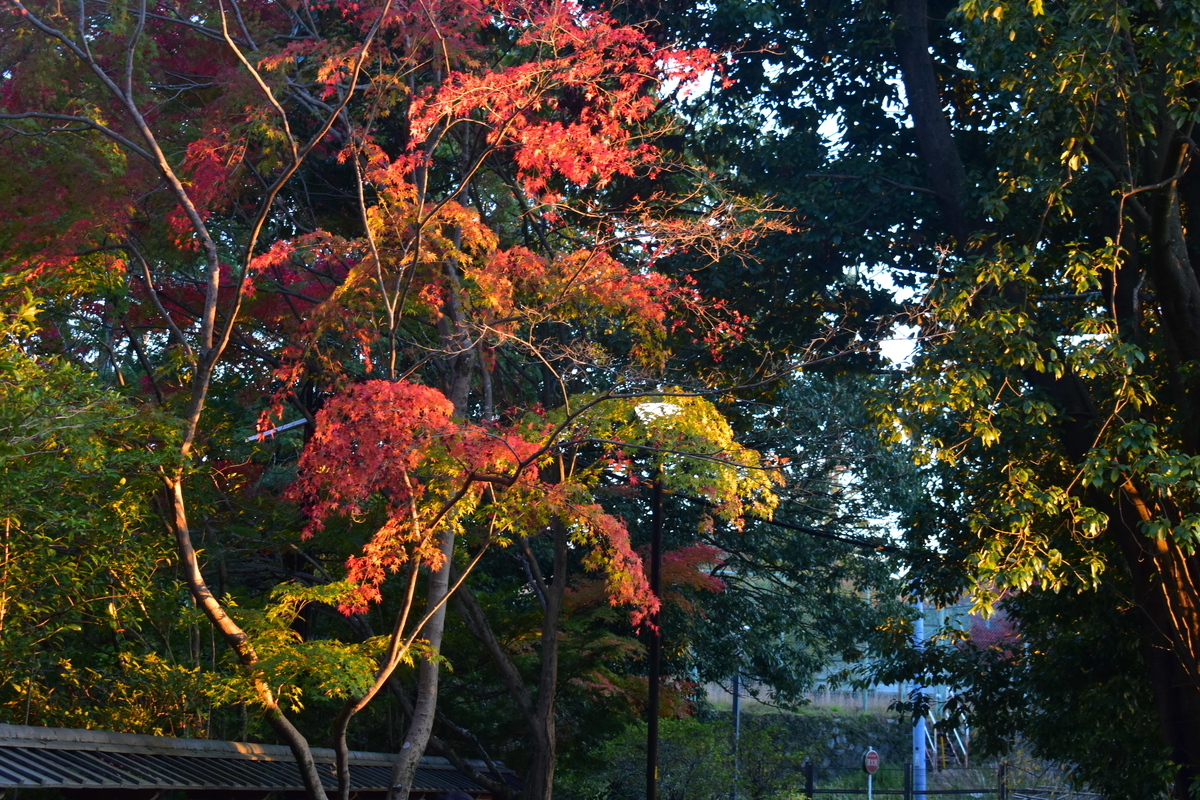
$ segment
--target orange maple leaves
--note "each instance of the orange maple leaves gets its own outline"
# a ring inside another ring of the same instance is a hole
[[[463,512],[455,506],[471,504],[467,493],[479,490],[508,466],[514,480],[524,471],[537,474],[521,463],[531,449],[519,440],[492,436],[476,426],[462,425],[452,419],[453,405],[439,390],[406,381],[393,382],[374,380],[355,385],[330,400],[317,416],[317,430],[300,459],[300,478],[289,488],[288,496],[305,504],[310,520],[305,530],[306,537],[323,527],[329,517],[339,515],[361,518],[376,514],[377,529],[358,555],[347,561],[348,578],[359,585],[359,604],[344,610],[361,610],[367,602],[380,599],[378,588],[389,575],[408,565],[426,565],[438,569],[444,559],[433,531],[449,515]]]
[[[412,107],[410,149],[416,149],[445,123],[483,121],[489,145],[510,149],[525,192],[551,204],[561,199],[550,183],[556,175],[574,184],[605,186],[618,175],[633,176],[638,168],[654,164],[658,154],[650,141],[656,130],[642,127],[658,107],[657,89],[664,83],[691,83],[717,67],[715,57],[707,50],[661,50],[639,29],[615,24],[606,14],[582,9],[577,3],[560,1],[512,2],[495,2],[497,24],[521,32],[515,46],[535,51],[537,57],[521,64],[477,72],[453,71],[442,84],[417,99]]]
[[[452,418],[454,407],[439,390],[406,381],[376,381],[357,384],[329,401],[317,416],[317,430],[300,459],[300,475],[287,494],[304,505],[310,519],[305,535],[318,531],[332,515],[375,519],[375,530],[359,554],[347,560],[348,579],[357,584],[355,600],[342,605],[344,613],[359,612],[381,597],[379,589],[388,576],[406,567],[426,566],[436,569],[445,561],[435,531],[475,509],[486,487],[491,487],[492,508],[508,516],[501,525],[532,533],[554,520],[567,526],[571,539],[587,549],[584,567],[605,573],[612,605],[632,605],[634,624],[641,624],[658,607],[624,523],[595,503],[579,484],[540,482],[536,459],[548,452],[554,433],[537,442],[525,437],[536,429],[502,431],[496,426],[473,425]],[[515,503],[496,498],[510,487],[516,487]]]
[[[505,247],[465,189],[488,158],[512,170],[518,202],[551,228],[562,225],[579,191],[600,189],[622,176],[653,176],[662,164],[654,140],[666,127],[653,118],[660,103],[659,87],[696,81],[716,68],[712,53],[660,48],[641,31],[564,0],[498,1],[474,4],[455,22],[431,12],[427,21],[447,43],[433,85],[409,97],[406,150],[389,155],[368,131],[357,132],[340,157],[357,165],[372,202],[362,208],[370,235],[343,286],[307,314],[311,320],[334,320],[322,329],[350,336],[350,318],[382,318],[366,311],[367,295],[377,291],[392,321],[403,317],[410,330],[420,324],[445,349],[445,359],[476,347],[484,370],[491,371],[496,350],[506,347],[543,359],[535,330],[549,322],[568,325],[590,340],[616,334],[641,365],[661,364],[670,327],[685,315],[722,336],[737,336],[740,321],[700,296],[691,285],[652,271],[652,260],[686,238],[660,215],[651,221],[583,210],[579,231],[550,244]],[[588,489],[560,472],[554,483],[541,480],[537,462],[555,446],[554,433],[544,428],[471,423],[458,417],[443,392],[406,380],[347,384],[348,376],[329,387],[338,392],[317,416],[317,434],[306,448],[291,496],[305,504],[312,533],[334,514],[371,521],[375,531],[361,552],[347,561],[349,577],[360,585],[359,607],[379,598],[379,588],[390,573],[421,565],[439,567],[443,558],[434,533],[438,525],[458,525],[480,507],[518,535],[534,535],[551,524],[564,524],[589,569],[604,572],[611,603],[630,605],[639,624],[657,607],[624,522],[594,501]],[[511,37],[511,50],[489,66],[474,57],[467,42],[486,28]],[[275,374],[289,387],[298,381],[313,347],[299,343],[289,349]],[[446,178],[459,186],[437,199],[427,194],[430,171],[459,161]],[[294,251],[280,245],[253,265],[284,270]],[[397,335],[381,329],[372,337],[359,335],[366,359],[372,342]],[[706,217],[691,238],[712,236],[717,227]],[[366,6],[339,4],[348,19],[367,14]],[[399,3],[394,13],[403,17],[414,9]],[[669,206],[668,199],[655,195],[655,209]],[[579,347],[603,350],[597,342],[581,341]],[[559,356],[575,345],[557,342]]]
[[[408,382],[370,381],[355,385],[329,401],[318,414],[316,433],[306,446],[300,462],[301,476],[289,492],[298,499],[313,499],[307,509],[311,519],[306,534],[322,527],[326,518],[334,513],[363,516],[367,502],[379,492],[385,497],[385,514],[391,518],[408,516],[412,502],[420,497],[421,487],[411,473],[435,445],[454,434],[456,427],[451,420],[453,406],[438,390]]]

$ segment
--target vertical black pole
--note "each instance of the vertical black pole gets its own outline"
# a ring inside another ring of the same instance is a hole
[[[1001,762],[998,771],[998,796],[999,800],[1008,800],[1008,789],[1007,762]]]
[[[656,800],[658,777],[658,752],[659,696],[661,665],[661,639],[660,614],[656,611],[651,618],[649,657],[648,735],[647,746],[646,800]],[[663,520],[663,493],[660,467],[652,486],[652,514],[650,556],[650,588],[655,598],[661,598],[661,559]]]
[[[805,783],[805,796],[808,800],[812,800],[814,796],[815,784],[815,771],[814,766],[811,761],[805,763],[803,767]]]
[[[913,765],[910,763],[906,763],[904,769],[904,792],[903,796],[904,800],[912,800],[913,790]]]
[[[732,682],[733,747],[733,785],[731,793],[731,800],[738,800],[740,769],[740,683],[740,672],[735,672]]]

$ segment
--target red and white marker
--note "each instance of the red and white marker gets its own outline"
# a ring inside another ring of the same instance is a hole
[[[862,758],[862,768],[868,777],[867,796],[868,800],[873,800],[873,775],[878,771],[881,761],[879,753],[872,748],[870,746]]]

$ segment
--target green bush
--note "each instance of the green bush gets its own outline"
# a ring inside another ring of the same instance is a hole
[[[734,773],[732,726],[727,718],[709,721],[663,719],[660,724],[659,769],[659,797],[663,800],[727,800],[733,787]],[[740,740],[738,772],[739,797],[749,800],[780,800],[794,796],[809,751],[795,747],[789,731],[774,718],[744,718]],[[637,724],[606,744],[602,756],[603,768],[586,772],[574,770],[568,765],[561,766],[555,794],[563,800],[642,800],[645,796],[646,756],[646,725]]]

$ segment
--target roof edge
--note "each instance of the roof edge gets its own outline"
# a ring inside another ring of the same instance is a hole
[[[295,761],[292,751],[287,746],[232,741],[165,737],[98,730],[55,728],[0,723],[0,746],[70,750],[168,754],[195,757],[212,757],[270,761]],[[396,757],[392,754],[360,751],[349,751],[349,763],[355,765],[390,766]],[[426,756],[421,759],[421,768],[453,769],[446,758]],[[312,756],[319,763],[335,764],[334,750],[327,748],[311,748]]]

